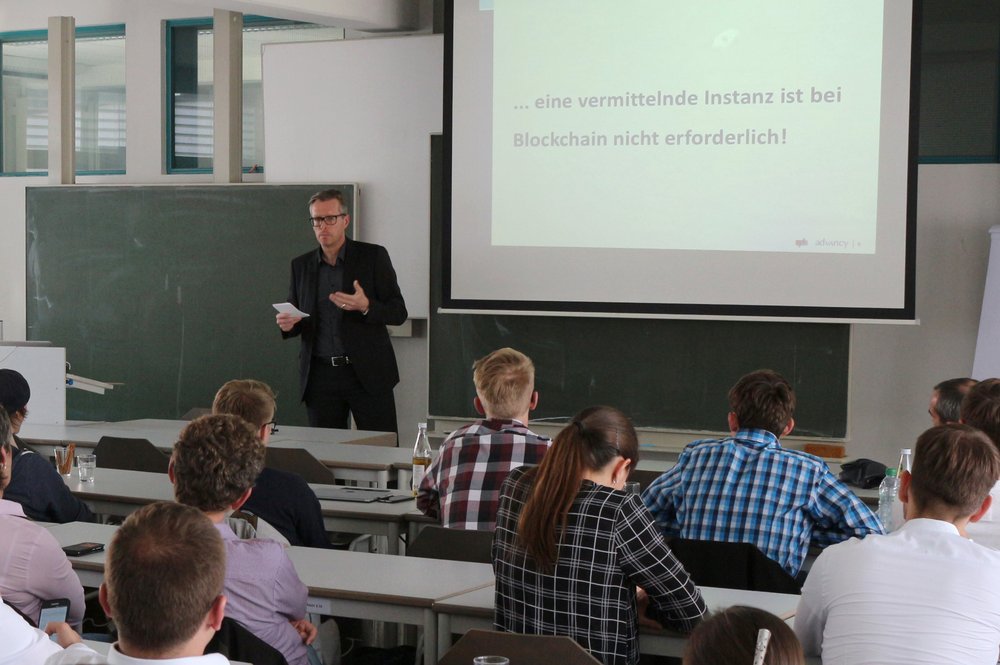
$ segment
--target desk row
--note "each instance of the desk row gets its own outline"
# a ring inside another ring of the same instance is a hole
[[[492,565],[410,557],[388,557],[365,553],[294,547],[287,550],[299,576],[309,591],[308,610],[315,614],[394,622],[420,626],[424,632],[424,663],[433,664],[451,644],[453,633],[462,633],[473,627],[492,627],[494,577]],[[703,587],[702,591],[710,610],[716,610],[738,604],[759,607],[787,619],[794,615],[799,596],[792,594],[781,594]],[[61,546],[86,541],[109,543],[117,527],[88,523],[70,523],[48,527]],[[640,644],[643,653],[679,656],[683,649],[685,637],[668,631],[643,631]],[[71,563],[84,586],[95,587],[103,580],[105,551],[80,557],[70,557]]]

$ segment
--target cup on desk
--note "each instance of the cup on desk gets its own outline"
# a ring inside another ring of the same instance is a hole
[[[509,659],[503,656],[489,655],[478,656],[473,659],[473,665],[509,665]]]
[[[79,472],[79,478],[81,482],[94,482],[95,478],[96,463],[97,457],[95,454],[77,455],[77,465]]]
[[[73,453],[69,447],[55,447],[54,450],[55,463],[57,469],[60,474],[67,477],[71,475],[73,464]]]

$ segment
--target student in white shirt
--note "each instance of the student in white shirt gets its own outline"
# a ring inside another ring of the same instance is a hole
[[[9,605],[0,603],[0,659],[0,665],[43,665],[50,656],[63,651],[60,645],[52,641],[46,633],[30,624]],[[67,624],[63,623],[63,627],[75,636]],[[86,648],[81,645],[73,647],[74,650]]]
[[[966,538],[966,525],[979,519],[991,504],[990,490],[1000,473],[1000,453],[984,434],[966,425],[952,424],[929,429],[917,439],[912,471],[901,474],[899,495],[908,521],[890,535],[871,535],[862,540],[853,539],[827,548],[815,561],[805,583],[793,625],[807,655],[821,655],[824,665],[996,665],[1000,643],[1000,552],[979,545]]]
[[[69,648],[49,658],[47,665],[105,664],[110,665],[156,665],[167,660],[172,665],[228,665],[228,659],[220,654],[203,655],[206,645],[222,624],[227,599],[222,593],[226,570],[225,549],[221,536],[211,521],[198,509],[178,503],[162,502],[148,505],[133,513],[116,532],[107,552],[105,582],[100,586],[99,599],[106,613],[117,625],[119,638],[105,657],[82,645],[70,646],[71,641],[80,639],[64,624],[58,624],[60,643]]]

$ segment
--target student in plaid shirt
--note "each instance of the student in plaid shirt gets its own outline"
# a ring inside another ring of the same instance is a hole
[[[494,530],[500,487],[511,470],[524,465],[538,465],[550,444],[549,438],[533,433],[527,426],[529,413],[537,406],[538,394],[534,389],[534,366],[529,357],[511,348],[502,348],[480,359],[473,365],[476,396],[474,403],[476,410],[485,417],[452,433],[442,445],[438,455],[429,468],[418,490],[417,507],[430,517],[439,517],[443,527],[474,530]]]
[[[606,665],[631,665],[639,662],[637,630],[640,621],[653,621],[688,633],[707,611],[700,592],[673,554],[639,498],[622,491],[630,470],[637,460],[638,446],[634,428],[624,414],[610,407],[590,407],[576,416],[571,424],[561,431],[539,467],[514,469],[503,484],[493,545],[493,563],[496,576],[495,628],[510,632],[569,636]]]
[[[823,460],[803,452],[781,448],[778,440],[793,430],[795,395],[788,381],[772,370],[760,370],[742,377],[729,392],[731,410],[728,419],[732,436],[719,440],[700,440],[687,445],[676,465],[648,486],[641,497],[667,537],[679,536],[688,539],[752,543],[792,575],[798,574],[811,542],[821,548],[847,539],[882,532],[880,521],[848,487],[832,475]]]

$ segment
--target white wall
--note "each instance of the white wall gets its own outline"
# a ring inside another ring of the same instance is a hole
[[[1000,222],[1000,165],[923,165],[919,169],[916,303],[920,326],[858,325],[854,328],[851,370],[851,441],[848,446],[851,455],[871,457],[885,462],[896,461],[899,448],[914,443],[918,434],[931,425],[926,409],[932,386],[943,379],[971,375],[989,248],[989,228]]]

